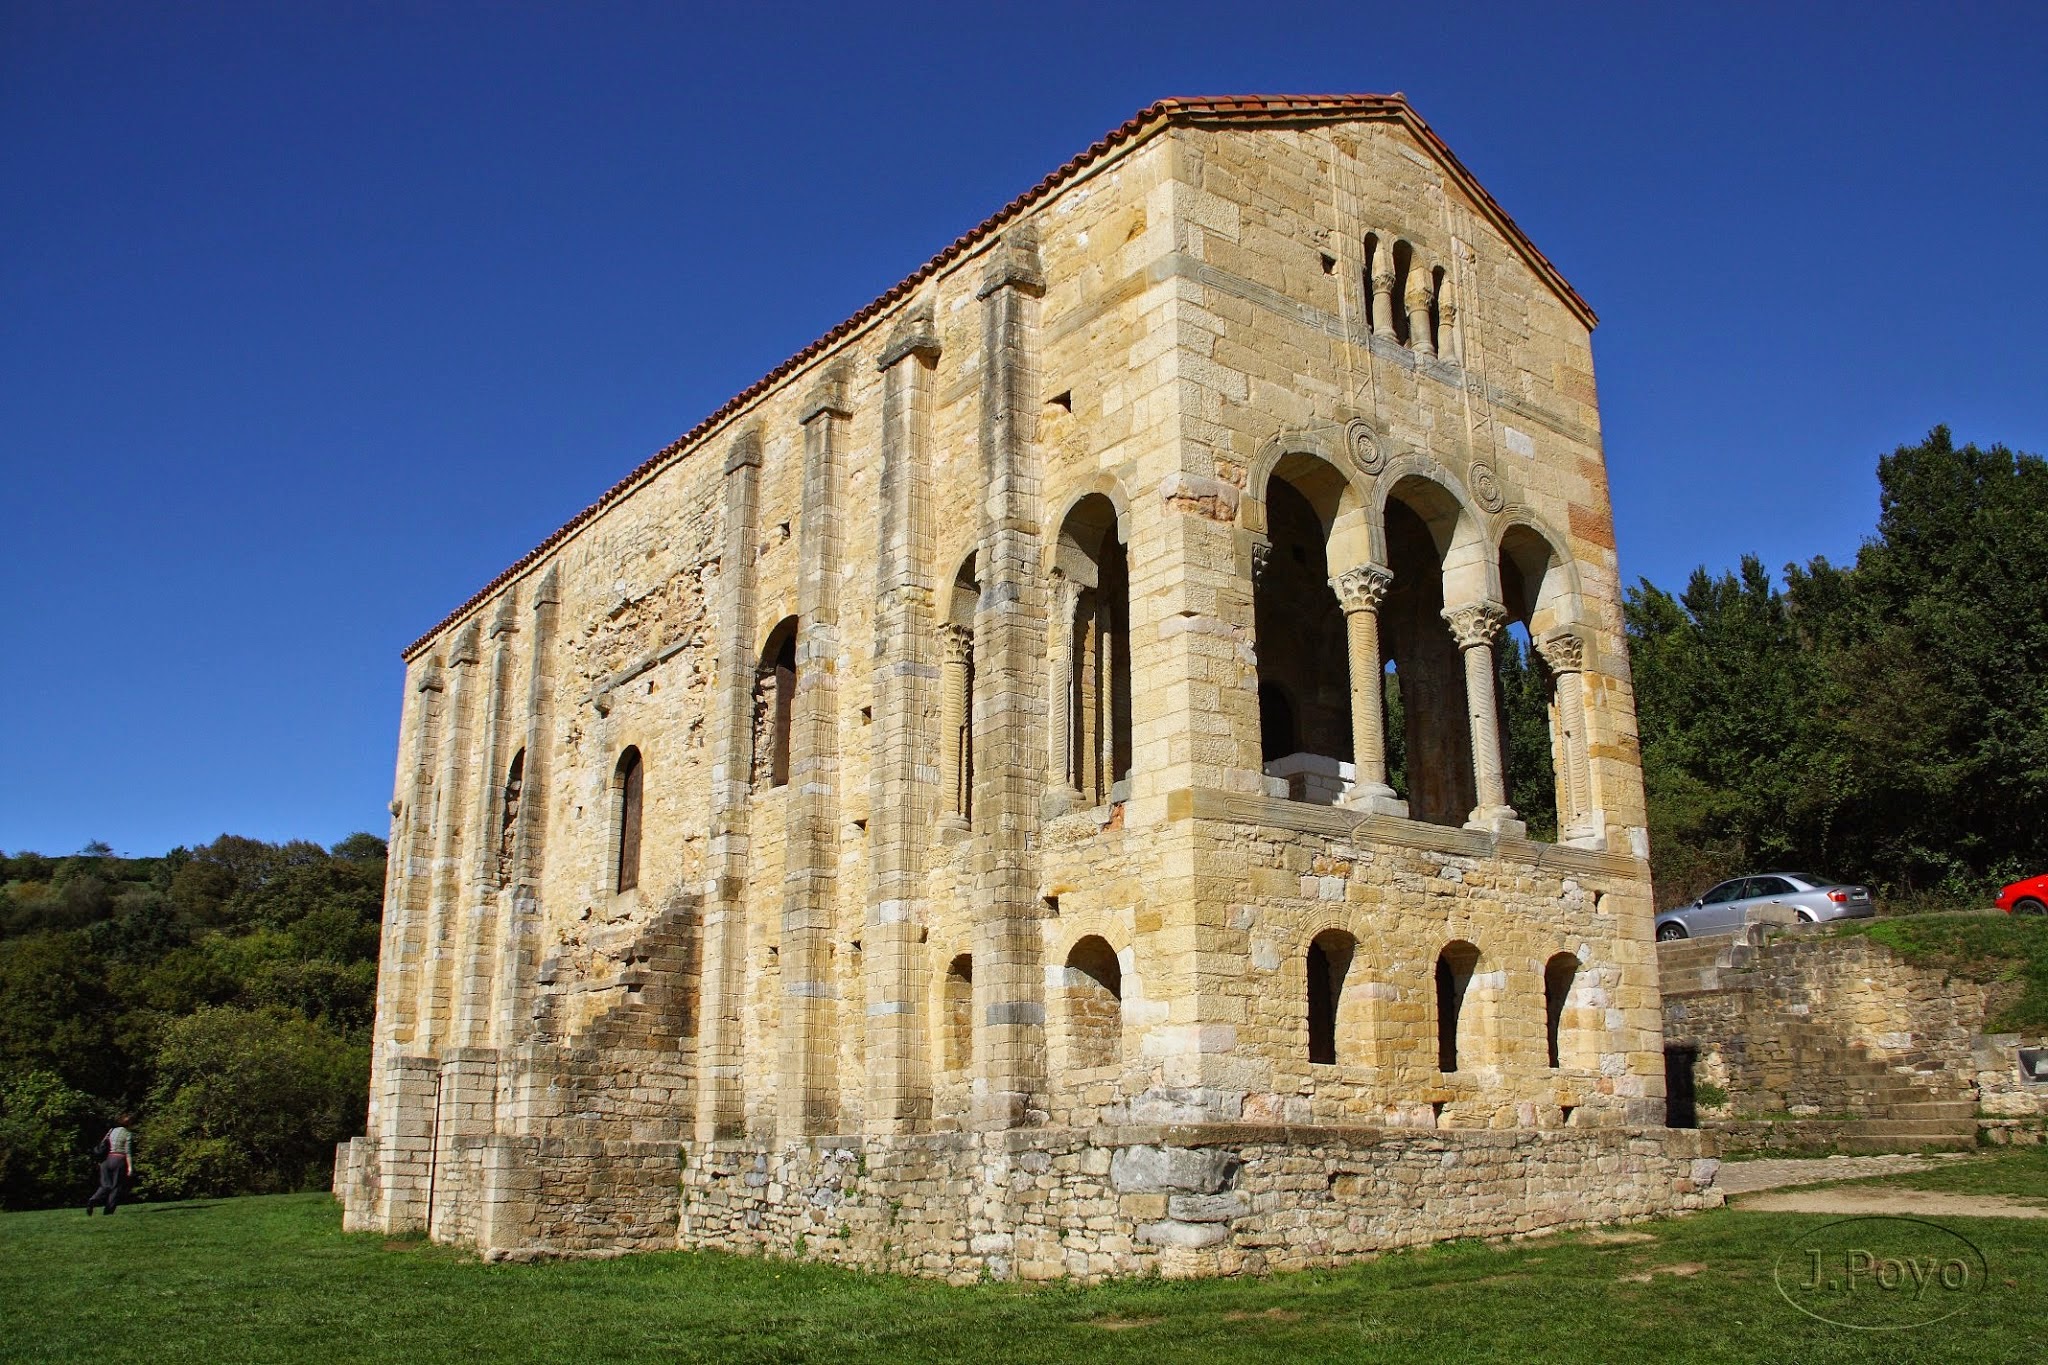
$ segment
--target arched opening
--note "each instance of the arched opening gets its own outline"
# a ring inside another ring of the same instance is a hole
[[[1576,633],[1571,630],[1577,606],[1567,570],[1549,540],[1531,527],[1515,524],[1503,534],[1498,560],[1502,599],[1510,623],[1498,646],[1500,720],[1509,802],[1527,824],[1531,838],[1552,839],[1584,833],[1588,775],[1584,764],[1585,717]]]
[[[948,966],[942,984],[941,1017],[942,1067],[947,1072],[964,1072],[971,1066],[973,1054],[973,975],[971,954],[962,953],[954,957]]]
[[[1348,640],[1345,617],[1330,579],[1329,534],[1348,486],[1339,473],[1313,456],[1290,455],[1278,463],[1265,489],[1267,545],[1254,582],[1262,761],[1266,775],[1286,781],[1290,798],[1322,805],[1341,801],[1354,775]]]
[[[525,751],[522,747],[515,755],[508,770],[501,797],[501,814],[497,853],[497,884],[502,887],[508,884],[512,874],[524,781]]]
[[[1091,935],[1078,940],[1066,959],[1065,986],[1071,1064],[1078,1068],[1106,1067],[1120,1062],[1122,1053],[1121,966],[1114,950],[1103,937]]]
[[[974,716],[975,687],[974,620],[980,593],[974,553],[969,554],[956,572],[947,600],[941,630],[943,651],[940,694],[941,766],[943,817],[954,829],[967,829],[972,822],[975,767]]]
[[[781,787],[790,781],[791,735],[797,679],[797,618],[791,616],[778,623],[763,650],[756,680],[755,781],[768,787]]]
[[[1054,654],[1058,664],[1053,721],[1058,767],[1068,787],[1093,805],[1109,800],[1116,784],[1128,777],[1132,748],[1128,554],[1118,534],[1116,508],[1105,495],[1092,494],[1078,501],[1062,523],[1054,565],[1062,581],[1054,592]]]
[[[1468,942],[1458,941],[1447,945],[1440,953],[1435,966],[1435,992],[1438,1033],[1438,1068],[1445,1074],[1460,1070],[1462,1016],[1467,995],[1479,961],[1478,949]]]
[[[1384,529],[1392,583],[1380,611],[1380,639],[1389,670],[1385,688],[1389,732],[1399,743],[1389,742],[1390,785],[1407,801],[1411,818],[1441,825],[1462,826],[1476,804],[1463,658],[1444,618],[1447,560],[1464,527],[1462,509],[1446,490],[1422,478],[1402,479],[1385,502]]]
[[[1545,965],[1544,983],[1548,1064],[1553,1070],[1561,1066],[1561,1033],[1566,1007],[1580,964],[1576,955],[1568,952],[1553,955]]]
[[[1311,941],[1306,954],[1306,995],[1308,1038],[1308,1059],[1313,1064],[1334,1064],[1338,1059],[1338,1027],[1345,986],[1355,950],[1355,940],[1347,933],[1335,929],[1322,931]]]
[[[1412,332],[1406,303],[1409,278],[1413,267],[1413,247],[1405,240],[1397,240],[1392,247],[1394,278],[1392,293],[1394,332],[1397,340],[1403,345],[1412,345]]]
[[[638,748],[629,746],[621,755],[615,768],[612,785],[615,836],[613,846],[614,890],[622,893],[636,888],[639,882],[642,823],[644,765]]]

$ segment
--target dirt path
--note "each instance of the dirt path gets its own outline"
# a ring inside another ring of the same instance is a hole
[[[1714,1186],[1731,1197],[1761,1190],[1923,1171],[1951,1161],[1971,1159],[1968,1153],[1936,1155],[1892,1154],[1861,1157],[1838,1156],[1814,1159],[1766,1159],[1722,1163]]]
[[[1862,1214],[1929,1217],[1991,1217],[2048,1220],[2048,1203],[2000,1196],[1970,1195],[1908,1189],[1845,1187],[1824,1189],[1750,1194],[1740,1198],[1735,1206],[1745,1211],[1766,1211],[1853,1216]]]

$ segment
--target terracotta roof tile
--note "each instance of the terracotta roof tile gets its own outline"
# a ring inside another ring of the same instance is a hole
[[[1071,178],[1125,146],[1174,125],[1310,121],[1378,116],[1403,124],[1438,157],[1463,189],[1589,328],[1597,324],[1596,314],[1400,94],[1254,95],[1166,98],[1146,107],[954,241],[900,283],[788,359],[636,467],[593,502],[403,650],[403,658],[409,663],[446,629],[459,622],[611,504],[791,374],[905,298],[942,268],[983,242]]]

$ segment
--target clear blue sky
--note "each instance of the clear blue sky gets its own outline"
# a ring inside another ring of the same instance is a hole
[[[1624,573],[1675,586],[1693,566],[1850,556],[1875,521],[1875,457],[1945,421],[1964,439],[2048,448],[2048,5],[1220,4],[690,6],[609,4],[124,4],[9,0],[0,15],[0,849],[66,852],[96,837],[139,855],[226,832],[323,840],[387,827],[403,646],[635,464],[1113,125],[1163,94],[1403,90],[1602,315],[1596,352]]]

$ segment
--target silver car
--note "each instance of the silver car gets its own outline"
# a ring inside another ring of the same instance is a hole
[[[1794,911],[1802,924],[1874,915],[1875,905],[1866,886],[1845,884],[1804,873],[1773,873],[1732,879],[1719,884],[1689,904],[1656,915],[1655,938],[1661,942],[1742,931],[1755,910],[1780,907]]]

